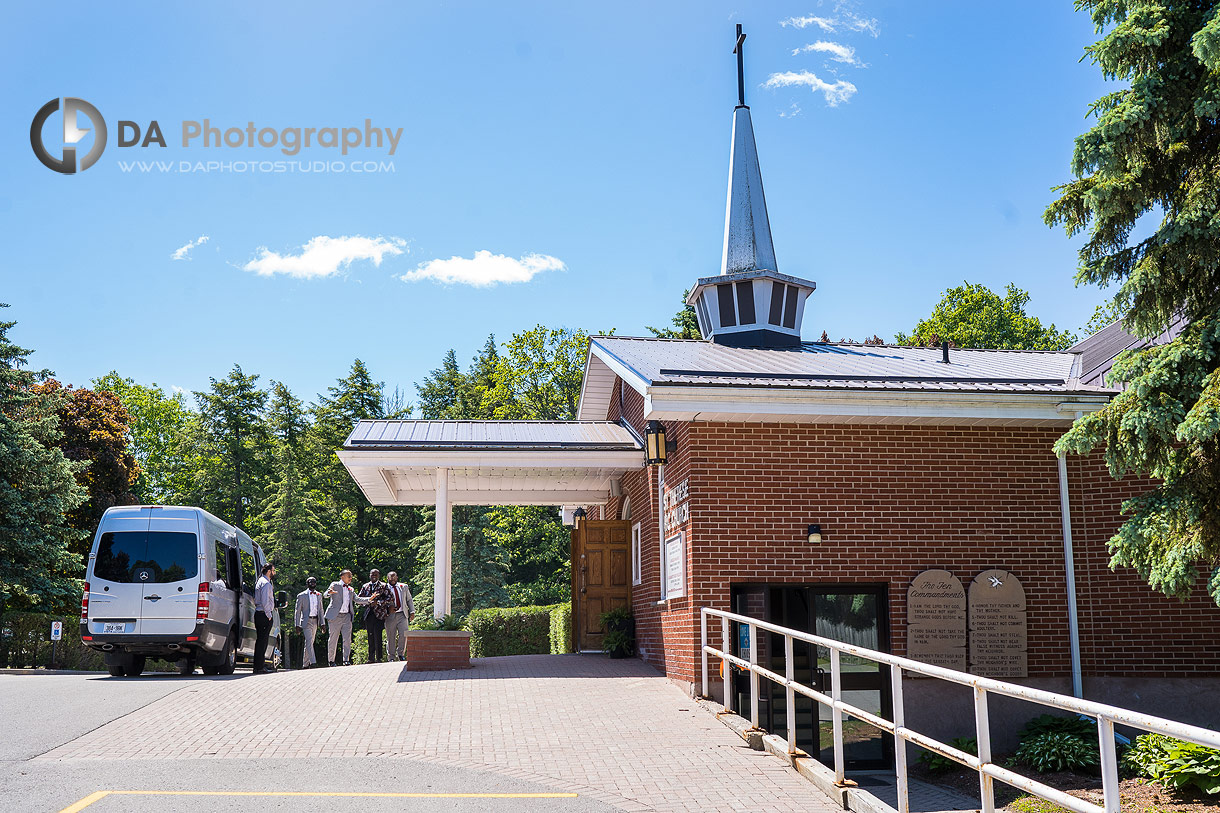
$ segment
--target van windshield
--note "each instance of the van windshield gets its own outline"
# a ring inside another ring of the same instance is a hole
[[[126,583],[171,583],[195,577],[198,572],[198,558],[196,536],[190,533],[153,531],[104,532],[99,543],[94,568],[94,576],[108,581]]]

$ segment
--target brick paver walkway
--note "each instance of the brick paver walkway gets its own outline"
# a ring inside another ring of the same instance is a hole
[[[520,656],[478,660],[474,669],[457,672],[411,673],[395,663],[314,670],[193,684],[46,753],[38,760],[284,758],[319,756],[368,756],[445,762],[525,779],[558,789],[574,791],[632,811],[738,811],[747,805],[756,810],[833,812],[840,809],[777,758],[751,750],[738,736],[700,709],[679,688],[637,660],[611,661],[598,656]]]

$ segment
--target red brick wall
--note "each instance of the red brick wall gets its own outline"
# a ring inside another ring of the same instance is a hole
[[[698,680],[698,606],[728,609],[732,583],[878,583],[888,587],[892,652],[905,652],[905,593],[912,577],[926,568],[947,568],[966,584],[981,571],[995,567],[1011,570],[1025,586],[1028,608],[1028,660],[1030,677],[1070,674],[1063,550],[1056,459],[1051,448],[1061,429],[1035,428],[693,423],[666,422],[669,439],[679,441],[664,474],[669,485],[689,477],[691,520],[687,527],[688,596],[660,606],[660,556],[655,468],[625,475],[624,493],[630,495],[633,521],[642,522],[643,584],[634,588],[633,601],[642,656],[679,680]],[[1133,572],[1110,573],[1105,543],[1120,523],[1121,500],[1144,488],[1139,481],[1114,482],[1097,457],[1068,459],[1084,671],[1088,675],[1220,675],[1220,610],[1201,592],[1184,605],[1154,592]],[[628,387],[621,410],[633,425],[642,426],[643,399]],[[822,524],[824,543],[811,547],[806,540],[806,525]],[[607,505],[607,517],[619,517],[620,500]],[[616,391],[609,418],[620,416]]]
[[[447,635],[421,634],[417,631],[410,631],[407,636],[407,646],[406,659],[407,669],[413,671],[433,671],[466,668],[470,668],[469,643],[470,637],[468,633],[463,635]]]

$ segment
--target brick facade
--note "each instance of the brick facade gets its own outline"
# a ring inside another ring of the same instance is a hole
[[[1030,679],[1070,675],[1064,559],[1057,465],[1052,446],[1062,428],[666,422],[667,437],[678,442],[663,475],[668,485],[689,478],[691,519],[682,527],[687,543],[687,596],[660,603],[661,545],[657,529],[658,475],[656,468],[631,472],[622,479],[633,521],[642,524],[642,584],[632,589],[640,655],[677,680],[698,682],[699,606],[729,609],[731,585],[748,583],[867,584],[887,587],[891,651],[905,655],[905,592],[913,576],[930,567],[951,570],[966,586],[981,571],[995,567],[1011,570],[1025,587],[1028,610],[1028,662]],[[1138,480],[1113,481],[1098,456],[1068,459],[1083,671],[1087,677],[1220,677],[1220,611],[1200,589],[1184,603],[1151,590],[1135,572],[1110,572],[1106,542],[1121,522],[1120,503],[1147,486]],[[642,432],[644,408],[642,396],[617,382],[608,419],[624,418]],[[823,544],[810,547],[805,532],[811,522],[823,526]],[[608,518],[620,516],[621,498],[605,507]]]

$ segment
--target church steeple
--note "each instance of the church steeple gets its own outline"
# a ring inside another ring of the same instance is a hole
[[[778,273],[749,108],[745,103],[744,60],[745,35],[738,23],[735,49],[738,73],[738,103],[734,111],[721,271],[719,277],[701,278],[686,301],[694,306],[703,336],[716,342],[737,346],[780,347],[798,345],[805,301],[815,288],[815,283]]]

